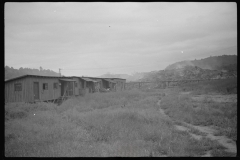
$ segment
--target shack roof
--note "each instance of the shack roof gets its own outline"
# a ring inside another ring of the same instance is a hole
[[[103,79],[105,80],[112,83],[117,83],[113,81],[108,79]]]
[[[111,79],[109,80],[114,79],[126,80],[127,79],[119,78],[108,78],[96,77],[88,77],[86,78],[99,79]]]
[[[68,78],[70,77],[64,77],[54,76],[50,76],[36,75],[24,75],[22,76],[21,76],[9,79],[5,80],[5,83],[19,79],[29,77],[45,78],[56,78],[63,81],[75,81],[71,79]]]
[[[86,81],[91,82],[99,82],[94,80],[93,80],[89,78],[83,77],[78,77]]]
[[[72,79],[68,79],[64,78],[66,79],[60,79],[58,80],[70,82],[77,81]]]
[[[9,79],[5,80],[5,82],[9,82],[15,80],[27,77],[33,77],[46,78],[62,78],[64,77],[54,76],[49,76],[35,75],[24,75],[22,76],[21,76]]]
[[[68,79],[73,77],[77,77],[76,76],[68,77],[52,76],[35,75],[34,75],[25,75],[21,76],[9,79],[5,79],[5,83],[15,80],[28,77],[32,77],[47,78],[56,78],[60,79],[58,78],[64,79]],[[76,78],[80,78],[86,81],[98,82],[97,79],[100,80],[104,79],[105,80],[109,81],[113,83],[116,83],[110,79],[118,79],[125,80],[127,79],[117,78],[107,78],[91,77],[78,77]]]

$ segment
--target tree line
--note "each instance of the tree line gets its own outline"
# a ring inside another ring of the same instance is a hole
[[[44,69],[41,67],[38,69],[24,68],[20,67],[19,69],[14,69],[13,67],[5,66],[5,80],[13,78],[20,76],[26,75],[26,74],[30,75],[34,75],[51,76],[59,76],[59,73],[53,71],[48,69]]]

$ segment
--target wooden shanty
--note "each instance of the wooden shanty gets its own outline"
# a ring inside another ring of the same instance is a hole
[[[75,84],[75,80],[64,77],[43,76],[35,75],[26,75],[22,76],[6,80],[5,81],[5,103],[12,102],[32,102],[45,101],[54,100],[63,97],[68,97],[75,96],[74,88]]]
[[[82,77],[72,76],[71,78],[76,81],[75,86],[75,95],[84,95],[90,93],[100,92],[113,91],[117,91],[124,90],[125,88],[126,79],[116,78],[108,78],[90,77]]]
[[[88,78],[98,82],[99,83],[97,87],[98,88],[100,92],[115,91],[114,87],[116,83],[113,81],[105,79],[107,78],[92,77],[86,77],[84,78]]]
[[[65,77],[32,75],[26,75],[6,80],[5,81],[5,103],[12,102],[32,102],[57,100],[74,96],[83,95],[90,93],[99,92],[116,91],[125,89],[125,85],[126,81],[125,79],[115,78],[109,78],[87,77],[79,77],[75,76],[69,77]]]
[[[104,88],[110,91],[116,91],[116,82],[113,81],[109,79],[103,78],[103,88]]]
[[[110,79],[110,80],[115,82],[116,84],[116,91],[121,91],[125,89],[126,79],[118,78],[104,78],[106,79]]]
[[[94,77],[84,77],[90,79],[91,79],[97,82],[95,86],[95,89],[99,92],[101,92],[103,88],[103,83],[102,78]]]
[[[98,91],[95,87],[95,85],[96,87],[99,82],[89,78],[85,77],[82,77],[80,78],[86,81],[86,93],[91,93],[98,92]]]
[[[92,79],[86,77],[82,77],[72,76],[71,78],[76,81],[75,86],[75,95],[84,95],[90,93],[98,92],[99,91],[98,86],[99,86],[99,82]]]
[[[107,78],[91,77],[86,77],[92,79],[99,82],[100,88],[100,90],[104,91],[104,90],[108,91],[106,90],[113,91],[120,91],[125,89],[125,87],[126,79],[118,78]]]

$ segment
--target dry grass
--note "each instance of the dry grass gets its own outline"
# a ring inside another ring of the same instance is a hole
[[[230,94],[237,94],[237,78],[234,78],[230,79],[223,79],[219,80],[205,81],[201,81],[198,83],[196,82],[192,83],[182,84],[180,87],[182,91],[189,91],[193,92],[191,93],[196,95],[205,94],[213,93]]]
[[[163,117],[158,111],[157,103],[159,94],[159,90],[154,90],[145,92],[138,90],[132,90],[122,92],[89,94],[84,97],[79,97],[67,100],[60,107],[53,104],[44,103],[32,104],[7,104],[5,107],[5,156],[10,157],[90,157],[118,156],[122,157],[127,156],[174,156],[199,156],[211,147],[218,146],[213,141],[195,141],[185,132],[176,131],[173,126],[173,122]]]
[[[225,135],[234,140],[238,139],[237,138],[237,102],[230,102],[226,103],[216,102],[212,100],[207,96],[201,101],[196,101],[191,98],[196,92],[201,92],[207,94],[213,93],[220,94],[224,94],[226,93],[223,87],[227,88],[230,86],[236,86],[236,84],[232,84],[233,82],[237,82],[231,79],[228,81],[224,80],[218,84],[217,81],[208,85],[208,89],[204,90],[204,88],[200,89],[198,87],[200,86],[192,86],[194,91],[192,91],[190,95],[186,94],[179,95],[178,92],[173,92],[168,96],[164,97],[162,100],[161,107],[166,110],[164,112],[177,121],[182,121],[196,125],[201,125],[208,126],[212,125],[218,127],[220,131],[215,135]],[[180,92],[181,90],[184,88],[180,88]]]

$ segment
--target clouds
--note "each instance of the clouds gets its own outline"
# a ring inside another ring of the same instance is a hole
[[[237,29],[236,3],[198,3],[194,2],[190,3],[161,3],[157,2],[147,3],[137,3],[133,2],[119,3],[98,2],[90,3],[68,3],[64,2],[54,3],[36,3],[6,3],[5,8],[5,60],[6,64],[14,67],[20,67],[24,64],[36,68],[42,67],[57,70],[62,67],[69,68],[95,68],[103,67],[116,68],[120,66],[132,66],[136,65],[136,67],[117,69],[109,69],[113,72],[131,73],[134,71],[149,69],[148,71],[162,69],[168,65],[167,62],[171,63],[188,58],[195,59],[196,57],[207,56],[207,53],[227,47],[236,45]],[[82,74],[88,74],[94,76],[106,73],[105,70],[92,70],[82,71]],[[144,64],[145,66],[139,68],[139,64]]]

